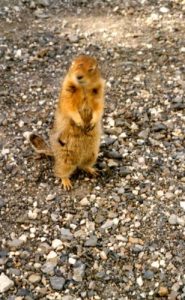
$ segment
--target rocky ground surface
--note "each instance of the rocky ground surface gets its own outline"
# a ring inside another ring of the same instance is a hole
[[[185,72],[185,0],[164,1],[150,0],[81,1],[21,0],[13,1],[0,0],[0,61],[1,65],[0,90],[0,168],[1,193],[0,201],[0,299],[5,300],[62,299],[60,300],[101,299],[131,300],[150,299],[185,299],[185,104],[184,96],[185,80],[183,76]],[[64,192],[52,173],[52,161],[48,159],[35,160],[32,150],[24,138],[26,132],[34,130],[47,136],[53,120],[53,115],[61,81],[72,58],[81,53],[97,56],[107,81],[106,96],[106,106],[104,118],[104,131],[99,159],[97,165],[101,175],[93,180],[79,171],[71,178],[75,186],[71,192]]]

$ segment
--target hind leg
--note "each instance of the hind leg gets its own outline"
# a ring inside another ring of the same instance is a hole
[[[62,187],[63,185],[64,190],[70,190],[72,188],[72,184],[70,178],[69,178],[76,168],[76,166],[72,165],[69,163],[60,160],[56,160],[55,163],[54,172],[55,170],[55,175],[61,179]]]
[[[96,168],[93,167],[96,162],[98,154],[96,154],[93,152],[89,158],[84,161],[83,162],[80,167],[80,169],[81,169],[90,174],[93,176],[97,176],[98,174],[98,170],[97,172]]]
[[[97,169],[92,166],[84,166],[84,167],[80,169],[82,169],[87,173],[95,177],[96,176],[98,176],[98,172]]]

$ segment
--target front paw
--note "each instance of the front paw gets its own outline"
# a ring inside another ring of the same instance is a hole
[[[96,124],[92,121],[85,127],[85,131],[88,132],[93,130]]]
[[[80,128],[84,128],[84,121],[82,119],[80,120],[76,121],[78,120],[75,121],[75,125]]]

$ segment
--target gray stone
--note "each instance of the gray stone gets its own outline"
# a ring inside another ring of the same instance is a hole
[[[185,221],[181,218],[174,214],[170,215],[170,216],[168,220],[171,225],[182,225],[182,227],[185,223]]]
[[[0,196],[0,209],[6,205],[6,203]]]
[[[76,35],[73,35],[69,36],[69,41],[72,43],[77,43],[79,41],[79,37]]]
[[[174,155],[173,153],[173,157],[174,159],[184,161],[185,159],[185,151],[179,151],[180,152],[176,152]]]
[[[61,300],[75,300],[74,297],[73,297],[69,295],[64,295],[66,296],[62,296]]]
[[[105,151],[104,153],[106,157],[116,159],[122,159],[123,157],[122,156],[119,152],[115,151]]]
[[[108,146],[112,144],[116,141],[117,138],[106,137],[102,143],[102,146],[107,145]]]
[[[8,90],[3,89],[1,90],[0,91],[0,96],[7,96],[9,92]]]
[[[8,255],[8,251],[4,250],[1,250],[0,253],[0,258],[7,257]]]
[[[174,103],[176,104],[172,104],[174,105],[172,106],[174,110],[180,110],[185,108],[185,103]]]
[[[164,130],[168,129],[167,128],[167,126],[161,123],[158,123],[154,125],[152,129],[153,129],[154,132],[158,132]]]
[[[95,235],[91,235],[87,241],[85,242],[85,246],[93,247],[97,245],[97,237]]]
[[[73,279],[78,282],[81,282],[83,279],[85,272],[85,264],[81,263],[82,262],[77,262],[74,268],[73,275]]]
[[[36,9],[34,13],[35,17],[42,19],[44,19],[48,18],[48,14],[45,14],[41,9],[37,9],[37,11]]]
[[[171,225],[175,225],[179,223],[177,221],[178,217],[176,215],[172,214],[171,216],[170,214],[169,220],[168,220]]]
[[[49,275],[54,275],[54,272],[55,264],[49,263],[51,262],[46,262],[42,267],[41,269],[43,273],[45,273]]]
[[[25,288],[22,288],[18,290],[17,295],[18,296],[22,297],[26,297],[30,295],[30,293],[31,293],[29,289]]]
[[[48,0],[37,0],[37,3],[42,6],[44,7],[48,7],[50,5],[50,1]]]
[[[69,229],[61,228],[60,233],[61,231],[61,239],[66,240],[72,240],[73,239],[73,235],[70,231]]]
[[[106,229],[110,228],[114,225],[113,220],[107,220],[101,227],[102,229]]]
[[[96,276],[96,278],[100,279],[104,278],[106,274],[105,275],[105,271],[99,271],[101,272],[97,272],[95,276]]]
[[[125,191],[126,190],[122,187],[120,188],[119,188],[117,192],[118,192],[119,195],[123,195]]]
[[[8,273],[13,275],[16,276],[20,276],[21,275],[21,271],[19,269],[13,268],[9,268],[8,271]]]
[[[65,283],[65,279],[62,277],[54,276],[50,278],[50,283],[51,287],[55,290],[62,290],[64,286]]]
[[[149,270],[145,272],[144,273],[143,278],[146,279],[151,280],[154,276],[154,272],[153,272]]]
[[[134,245],[132,250],[134,251],[132,252],[138,253],[144,250],[142,249],[145,248],[141,245],[137,244],[135,245]]]
[[[120,167],[120,175],[122,176],[126,176],[130,174],[131,174],[131,170],[127,169],[129,168],[124,167]],[[123,189],[123,188],[122,187],[122,189]]]
[[[0,278],[0,293],[3,293],[9,290],[10,289],[14,286],[14,282],[7,277],[4,273],[1,273]]]
[[[143,130],[137,135],[142,139],[144,139],[148,138],[149,132],[150,134],[150,130],[151,129],[147,128]]]
[[[23,245],[24,241],[19,239],[16,239],[15,237],[15,239],[8,241],[8,246],[11,248],[16,248],[16,249],[21,247]]]

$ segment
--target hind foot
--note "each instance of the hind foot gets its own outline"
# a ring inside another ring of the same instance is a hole
[[[97,169],[92,167],[86,167],[82,169],[84,170],[84,171],[95,177],[96,176],[100,175],[99,174]]]
[[[62,187],[63,187],[65,191],[69,191],[72,187],[72,184],[70,179],[68,178],[63,178],[61,179],[62,183]]]

